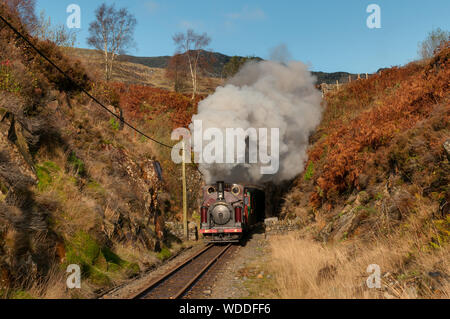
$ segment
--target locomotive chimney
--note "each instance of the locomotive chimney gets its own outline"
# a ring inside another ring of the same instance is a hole
[[[224,184],[226,184],[222,181],[218,181],[217,184],[217,190],[218,196],[218,200],[223,200],[224,198],[224,187],[225,189]]]

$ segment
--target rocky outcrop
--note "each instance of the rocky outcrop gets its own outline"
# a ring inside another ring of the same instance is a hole
[[[37,203],[31,190],[36,183],[36,178],[17,151],[5,142],[4,137],[0,136],[0,143],[2,147],[0,154],[0,185],[2,197],[0,203],[0,288],[20,283],[29,282],[46,273],[56,257],[55,246],[59,238],[49,229],[48,216],[50,212],[45,203]],[[9,150],[9,154],[4,151]]]
[[[65,204],[52,195],[45,195],[38,186],[39,178],[35,168],[41,165],[36,165],[33,153],[43,146],[50,155],[58,146],[61,151],[74,155],[65,169],[67,173],[76,168],[75,174],[67,182],[76,183],[81,201],[80,207],[88,206],[89,214],[100,216],[100,224],[91,230],[102,244],[112,247],[119,242],[143,251],[157,251],[162,244],[158,242],[157,229],[164,229],[164,221],[161,217],[166,198],[158,185],[159,181],[153,160],[134,156],[126,149],[109,145],[107,149],[100,150],[111,162],[114,171],[111,172],[115,181],[112,188],[105,189],[99,184],[93,183],[88,171],[91,158],[97,155],[94,151],[90,153],[78,148],[77,141],[73,142],[73,134],[59,133],[57,127],[42,127],[39,117],[20,117],[20,110],[15,114],[9,105],[4,104],[10,100],[3,99],[1,107],[8,106],[7,112],[3,111],[3,120],[0,124],[0,289],[17,286],[23,286],[41,276],[45,276],[54,263],[61,263],[65,261],[65,241],[70,239],[71,234],[65,231],[77,232],[77,227],[84,225],[70,225],[70,221],[55,231],[51,221],[59,220],[59,213],[65,209]],[[48,108],[66,129],[76,131],[71,121],[61,113],[68,108],[68,104],[75,106],[75,102],[63,96],[49,103]],[[150,194],[151,189],[157,190],[161,201],[157,218],[151,209],[152,201]],[[102,192],[101,198],[96,198],[88,191],[91,184]],[[81,133],[89,135],[89,128],[76,124]],[[45,135],[49,129],[55,130],[48,139]]]
[[[355,197],[350,197],[346,205],[342,211],[336,216],[318,233],[317,238],[318,239],[325,242],[330,240],[337,241],[347,238],[359,225],[361,221],[364,210],[364,205],[370,200],[370,196],[364,191],[362,191]]]
[[[136,207],[129,209],[123,209],[123,204],[113,208],[108,206],[104,209],[102,229],[106,236],[111,240],[122,242],[127,242],[134,246],[140,246],[145,249],[150,250],[155,250],[157,246],[157,228],[164,228],[164,221],[160,217],[164,209],[165,199],[167,200],[162,191],[155,167],[154,161],[146,159],[140,161],[132,157],[126,150],[109,147],[109,151],[114,159],[114,163],[118,166],[114,169],[121,171],[127,184],[128,188],[137,199]],[[157,192],[160,203],[154,203],[151,193]],[[157,206],[157,211],[153,210],[152,206]]]
[[[166,224],[167,230],[170,235],[174,236],[180,240],[184,239],[184,231],[183,224],[179,222],[166,222]],[[198,232],[198,228],[197,224],[193,222],[189,222],[188,225],[188,234],[189,240],[198,240],[199,236]]]
[[[289,232],[298,230],[302,227],[303,223],[299,217],[292,219],[281,219],[281,220],[276,217],[272,217],[270,218],[266,218],[264,222],[266,236],[273,235],[279,235],[286,234]]]

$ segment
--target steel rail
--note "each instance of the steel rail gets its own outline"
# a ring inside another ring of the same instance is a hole
[[[145,288],[130,296],[129,299],[138,299],[163,282],[177,272],[183,268],[201,255],[215,245],[209,244],[207,246],[192,256],[187,259],[176,266],[172,268],[163,275],[159,277],[154,280],[148,285]]]
[[[228,244],[222,251],[213,258],[212,258],[208,264],[204,267],[181,289],[173,296],[169,298],[171,299],[178,299],[184,295],[189,289],[206,271],[232,246],[232,244]]]

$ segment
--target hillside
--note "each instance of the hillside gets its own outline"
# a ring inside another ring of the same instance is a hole
[[[450,167],[450,94],[450,48],[447,44],[432,60],[411,63],[403,67],[387,69],[368,80],[356,81],[325,96],[326,109],[322,123],[310,139],[309,158],[305,172],[294,181],[282,207],[282,216],[300,227],[300,232],[271,239],[272,261],[269,268],[275,275],[277,297],[290,298],[450,298],[450,266],[448,257],[450,252],[450,191],[449,187]],[[379,265],[383,289],[367,289],[365,281],[371,272],[367,267],[372,264]]]
[[[166,68],[170,60],[171,56],[154,57],[137,57],[126,55],[121,55],[119,60],[122,61],[140,64],[153,68]],[[231,57],[217,52],[212,52],[211,60],[214,61],[213,66],[210,74],[214,77],[221,77],[223,68],[231,59]],[[201,55],[205,55],[206,51],[202,51]]]
[[[108,114],[53,68],[7,28],[0,28],[0,298],[91,298],[152,266],[159,264],[185,245],[173,236],[165,235],[164,220],[176,220],[180,210],[179,168],[170,160],[170,150],[151,143],[128,128],[123,128],[119,120]],[[37,47],[74,78],[77,83],[97,97],[115,114],[120,115],[152,136],[168,143],[172,128],[184,125],[191,117],[201,96],[195,102],[185,95],[147,86],[118,83],[106,84],[94,79],[95,71],[87,65],[67,56],[65,51],[48,42],[41,42],[31,38],[18,19],[0,5],[0,13],[31,39]],[[65,284],[66,267],[71,264],[81,265],[83,285],[81,290],[68,290]],[[194,168],[189,166],[187,172],[190,187],[194,189],[200,180]],[[159,208],[155,210],[150,191],[159,192]],[[163,168],[163,181],[159,180],[155,164],[157,160]],[[190,206],[197,194],[189,195]],[[144,73],[149,70],[136,69]]]
[[[112,77],[112,82],[119,82],[129,84],[143,85],[156,88],[160,88],[168,90],[173,90],[173,84],[165,75],[165,69],[161,68],[161,60],[167,62],[166,57],[156,58],[139,58],[127,56],[120,56],[116,62]],[[84,68],[88,71],[91,78],[101,81],[103,80],[103,57],[98,51],[86,49],[70,48],[64,48],[65,53],[72,58],[80,61]],[[216,87],[224,83],[222,79],[211,77],[204,77],[199,82],[199,94],[208,94],[214,91]],[[188,85],[182,92],[187,94],[190,90]]]
[[[171,57],[170,56],[152,57],[138,57],[127,55],[122,55],[118,58],[119,64],[118,69],[115,73],[115,80],[129,83],[151,85],[164,88],[171,88],[170,84],[164,77],[164,73],[162,69],[166,68]],[[221,79],[223,68],[231,59],[231,57],[214,51],[212,54],[213,65],[211,77],[204,82],[211,84],[202,84],[208,88],[203,88],[203,92],[211,93],[210,89],[215,85],[219,85],[223,83]],[[347,83],[350,75],[352,80],[356,80],[359,75],[346,72],[335,72],[331,73],[321,72],[312,72],[313,75],[317,77],[317,84],[327,83],[328,84],[336,84],[336,80],[340,83]],[[69,55],[81,60],[91,66],[95,66],[93,62],[97,63],[101,63],[101,57],[96,51],[88,49],[69,48]],[[97,72],[101,73],[101,69],[96,66]],[[132,77],[135,73],[135,78]]]

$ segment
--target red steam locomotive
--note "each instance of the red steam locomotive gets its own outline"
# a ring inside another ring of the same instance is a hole
[[[254,186],[248,186],[240,184],[228,184],[224,182],[218,182],[215,184],[203,187],[203,203],[200,210],[201,222],[200,232],[208,242],[220,243],[229,242],[239,242],[252,225],[264,220],[265,208],[265,196],[264,192],[260,187]]]

